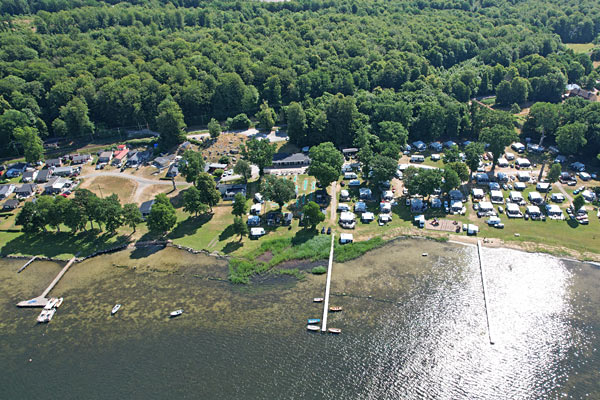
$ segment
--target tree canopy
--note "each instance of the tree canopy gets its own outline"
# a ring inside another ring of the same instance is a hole
[[[311,148],[309,152],[311,162],[307,172],[318,180],[323,187],[329,186],[333,181],[337,180],[341,172],[341,168],[344,160],[342,153],[330,142],[325,142]]]
[[[261,187],[261,191],[265,198],[278,204],[280,210],[284,204],[296,197],[295,186],[291,180],[284,178],[278,178],[269,174]]]

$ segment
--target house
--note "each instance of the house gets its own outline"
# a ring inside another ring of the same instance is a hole
[[[552,186],[551,183],[547,182],[538,182],[536,186],[536,189],[537,191],[545,193],[550,191]]]
[[[210,163],[206,165],[205,166],[204,171],[211,174],[215,172],[215,171],[219,169],[224,170],[227,168],[227,164],[217,163]]]
[[[248,217],[247,225],[250,226],[256,226],[260,225],[260,221],[261,223],[260,217],[255,215],[252,215]]]
[[[15,188],[16,187],[12,184],[7,184],[9,185],[4,185],[0,186],[0,199],[3,199],[7,197],[14,192]]]
[[[363,200],[370,200],[372,196],[372,192],[371,189],[367,188],[360,188],[359,191],[359,198]]]
[[[186,150],[191,148],[191,143],[189,141],[185,141],[179,146],[178,151],[179,152],[184,152]]]
[[[511,191],[509,195],[509,199],[511,202],[519,204],[524,201],[524,199],[521,193],[516,191]]]
[[[492,203],[495,204],[502,204],[504,203],[504,199],[503,194],[500,190],[492,190],[490,193],[490,198]]]
[[[598,97],[596,91],[592,91],[583,89],[577,85],[575,84],[569,84],[571,85],[567,85],[567,96],[570,97],[581,97],[586,100],[593,101],[597,101]]]
[[[530,177],[530,173],[527,171],[520,171],[517,173],[517,177],[520,182],[529,182],[531,178]]]
[[[484,193],[483,189],[479,188],[473,188],[472,191],[472,195],[473,199],[475,199],[480,200],[484,198]]]
[[[416,141],[412,143],[412,146],[415,150],[420,151],[424,150],[426,149],[426,145],[424,142],[420,141]]]
[[[342,149],[342,152],[345,157],[351,157],[355,156],[358,152],[358,148],[344,148],[346,149]]]
[[[542,203],[543,203],[543,199],[539,192],[535,191],[533,191],[528,194],[528,199],[530,202],[530,203],[538,205]]]
[[[32,171],[25,171],[22,176],[21,180],[25,183],[34,182],[39,172],[37,171],[39,170],[34,170]]]
[[[519,168],[529,168],[531,165],[530,161],[528,159],[524,158],[518,158],[515,163]]]
[[[125,147],[121,147],[114,155],[111,164],[115,166],[120,165],[125,159],[130,150]],[[120,146],[118,147],[122,146],[124,145],[118,145]]]
[[[70,176],[77,172],[77,169],[73,167],[69,166],[63,166],[65,167],[60,167],[54,168],[53,172],[53,175],[58,176]]]
[[[73,156],[72,160],[72,164],[77,165],[81,164],[85,164],[91,161],[91,156],[88,154],[82,154],[84,155],[79,155]]]
[[[35,182],[38,183],[43,183],[47,182],[52,175],[52,171],[49,169],[43,169],[39,171],[35,179]]]
[[[35,194],[37,187],[37,185],[33,183],[27,183],[20,186],[21,187],[15,189],[14,192],[18,198],[26,198],[30,197],[34,194]]]
[[[140,205],[139,209],[142,216],[144,220],[147,218],[150,213],[155,200],[150,200],[145,202],[144,202]]]
[[[257,239],[262,236],[266,234],[266,232],[264,228],[260,227],[254,227],[250,229],[250,238],[255,239]]]
[[[353,234],[343,233],[341,235],[340,233],[340,238],[339,240],[340,244],[354,243],[353,242]]]
[[[356,224],[355,218],[356,220],[356,218],[355,214],[351,212],[345,211],[340,214],[339,222],[342,227],[346,229],[354,229]]]
[[[363,212],[361,215],[361,221],[364,223],[369,223],[373,221],[374,221],[375,217],[373,213],[371,212]]]
[[[129,167],[136,167],[142,164],[147,161],[150,157],[151,155],[151,150],[147,150],[142,152],[138,151],[132,151],[129,155],[126,165]]]
[[[564,202],[565,198],[565,197],[563,194],[559,193],[552,193],[551,197],[551,201],[555,202],[560,203]]]
[[[16,199],[9,199],[4,202],[2,208],[5,211],[10,211],[15,209],[19,207],[19,201]]]
[[[273,156],[272,167],[275,168],[292,168],[305,167],[310,164],[310,159],[308,155],[301,153],[288,154],[286,153],[278,153]]]
[[[68,188],[71,187],[72,182],[69,179],[61,177],[55,177],[48,181],[48,182],[44,187],[44,193],[49,194],[57,194],[61,193]]]
[[[564,220],[564,216],[562,211],[559,206],[558,206],[554,204],[551,204],[546,206],[547,215],[551,218],[554,219]]]
[[[365,202],[360,201],[356,203],[354,207],[354,212],[357,213],[362,213],[367,211],[367,207]]]
[[[523,216],[518,205],[514,203],[508,203],[506,207],[506,215],[510,218],[522,218]]]
[[[7,178],[11,178],[19,176],[24,173],[25,169],[26,171],[27,164],[23,162],[19,163],[14,163],[10,165],[7,166],[7,170],[6,175]]]
[[[60,167],[62,164],[61,159],[48,159],[50,160],[46,160],[45,164],[47,168],[54,167]]]
[[[220,191],[223,200],[233,200],[236,194],[240,193],[246,196],[247,188],[246,184],[220,184],[215,187]]]
[[[98,165],[100,163],[106,163],[110,162],[113,156],[113,155],[112,151],[105,151],[100,153],[97,161]]]
[[[174,178],[175,177],[179,174],[178,166],[176,164],[172,164],[169,168],[166,175],[168,177]]]

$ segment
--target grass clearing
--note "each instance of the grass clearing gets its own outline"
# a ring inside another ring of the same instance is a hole
[[[567,48],[571,49],[576,53],[589,53],[595,47],[594,43],[589,42],[591,43],[569,43],[565,44]]]
[[[132,202],[137,185],[134,180],[114,177],[112,176],[98,176],[98,177],[87,179],[80,185],[80,188],[88,189],[100,197],[104,198],[116,193],[119,199],[123,204]]]

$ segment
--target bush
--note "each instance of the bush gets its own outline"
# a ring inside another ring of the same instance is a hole
[[[251,125],[251,122],[247,115],[242,113],[237,115],[233,118],[228,118],[227,123],[229,131],[230,130],[244,130],[248,129]]]
[[[227,156],[224,155],[219,158],[219,163],[224,164],[229,164],[230,160],[228,156]]]
[[[222,169],[216,169],[213,174],[214,174],[215,177],[220,178],[224,174],[224,170]]]
[[[321,275],[326,273],[327,272],[327,268],[323,266],[317,266],[312,269],[311,272],[316,275]]]

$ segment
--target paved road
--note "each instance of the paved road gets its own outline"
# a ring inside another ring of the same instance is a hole
[[[560,182],[556,182],[556,185],[560,192],[564,195],[567,200],[571,203],[573,202],[573,199],[571,195],[567,193]]]

